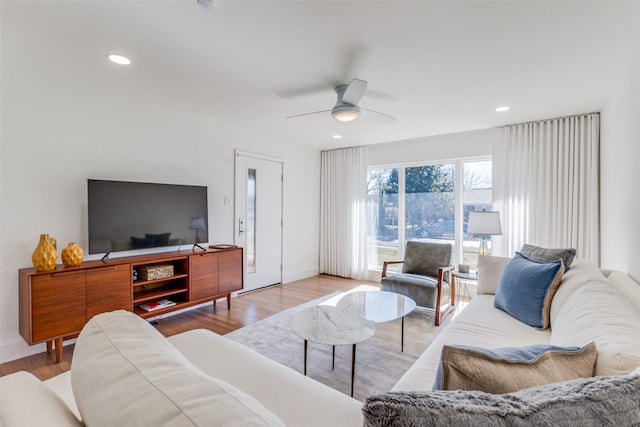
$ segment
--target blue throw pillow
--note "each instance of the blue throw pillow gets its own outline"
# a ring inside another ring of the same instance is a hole
[[[515,256],[505,267],[499,281],[499,285],[494,298],[494,306],[508,313],[515,318],[539,330],[543,330],[549,327],[551,301],[560,284],[564,271],[563,260],[558,260],[548,263],[542,263],[530,260],[517,251]]]
[[[597,355],[596,343],[592,342],[584,347],[573,346],[568,347],[540,344],[522,347],[510,347],[490,349],[468,346],[443,346],[441,357],[433,390],[477,390],[485,392],[501,394],[550,383],[593,376]]]

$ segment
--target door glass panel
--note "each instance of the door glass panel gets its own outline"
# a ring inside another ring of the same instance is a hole
[[[247,273],[256,273],[256,186],[256,169],[248,168],[247,181],[247,196],[246,235],[246,248],[247,266],[246,264]]]
[[[399,260],[398,209],[398,168],[374,169],[369,171],[368,178],[367,208],[368,258],[370,267],[382,267],[384,261]]]

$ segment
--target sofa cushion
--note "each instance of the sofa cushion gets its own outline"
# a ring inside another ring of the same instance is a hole
[[[636,426],[640,417],[640,376],[584,378],[526,389],[508,394],[498,395],[475,391],[391,392],[368,397],[363,407],[364,427],[434,426],[566,426],[599,427],[604,425],[617,426]]]
[[[595,341],[598,348],[598,358],[596,364],[595,375],[619,375],[628,373],[640,366],[640,315],[630,303],[618,293],[612,285],[598,281],[592,281],[585,284],[572,293],[562,307],[552,328],[550,343],[556,345],[582,345],[588,342]]]
[[[632,279],[630,276],[620,271],[612,271],[607,277],[609,281],[613,284],[617,291],[635,307],[638,312],[640,312],[640,284]]]
[[[585,284],[592,281],[599,281],[605,283],[610,283],[597,266],[591,262],[584,260],[576,260],[569,271],[565,272],[559,287],[553,298],[551,305],[550,320],[550,325],[553,329],[557,317],[565,303],[575,291]]]
[[[477,270],[478,270],[477,277],[477,294],[495,294],[499,283],[502,272],[507,264],[512,259],[509,257],[503,257],[484,255],[478,255]]]
[[[217,425],[234,426],[257,425],[284,425],[277,417],[265,408],[255,399],[223,381],[207,376],[189,362],[154,328],[135,314],[124,311],[116,311],[95,316],[85,325],[76,342],[71,370],[71,378],[74,395],[80,412],[86,424],[93,427],[130,425],[143,426],[192,426]]]
[[[397,293],[409,297],[415,301],[418,306],[431,308],[435,308],[437,304],[437,290],[438,282],[437,277],[417,275],[417,274],[398,273],[381,279],[380,290]],[[441,299],[441,305],[449,301],[449,286],[447,281],[443,280]]]
[[[549,325],[551,301],[561,281],[564,270],[563,264],[561,260],[548,263],[542,263],[530,260],[516,251],[515,257],[504,267],[494,301],[495,307],[501,309],[517,319],[537,329],[546,329]]]
[[[492,393],[501,394],[550,383],[593,376],[594,367],[597,356],[597,350],[594,342],[582,347],[564,347],[545,345],[538,345],[492,349],[464,346],[443,346],[440,365],[433,390],[476,390]]]
[[[545,263],[552,262],[561,259],[564,265],[565,271],[569,270],[572,264],[576,254],[576,249],[570,248],[545,248],[528,244],[525,243],[520,250],[523,255],[532,260]]]
[[[393,391],[404,391],[431,390],[435,381],[443,345],[466,345],[486,348],[497,347],[521,347],[537,343],[545,344],[550,342],[551,330],[537,330],[521,322],[516,320],[507,313],[494,307],[492,295],[477,295],[459,312],[442,333],[441,332],[418,359],[405,373],[392,388]]]
[[[50,388],[30,373],[21,371],[0,378],[0,426],[7,427],[41,426],[62,427],[83,426],[80,421],[58,395]]]

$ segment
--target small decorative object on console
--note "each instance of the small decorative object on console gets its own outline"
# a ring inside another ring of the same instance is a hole
[[[68,267],[73,267],[81,265],[83,258],[83,250],[80,246],[75,243],[69,243],[62,251],[61,256],[63,264]]]
[[[171,264],[165,264],[161,265],[155,265],[141,266],[139,270],[140,280],[151,280],[162,279],[170,277],[174,275],[174,266]]]
[[[209,248],[214,249],[232,249],[237,248],[237,245],[227,244],[217,244],[213,245],[209,245]]]
[[[56,247],[55,239],[51,238],[48,234],[41,234],[39,242],[32,255],[32,262],[36,271],[50,271],[55,269],[57,261],[58,255]]]

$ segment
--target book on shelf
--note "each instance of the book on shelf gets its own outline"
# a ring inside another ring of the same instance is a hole
[[[150,302],[143,304],[142,303],[139,307],[142,309],[146,311],[153,311],[172,306],[176,304],[176,303],[170,300],[166,299],[162,299],[154,302]]]

